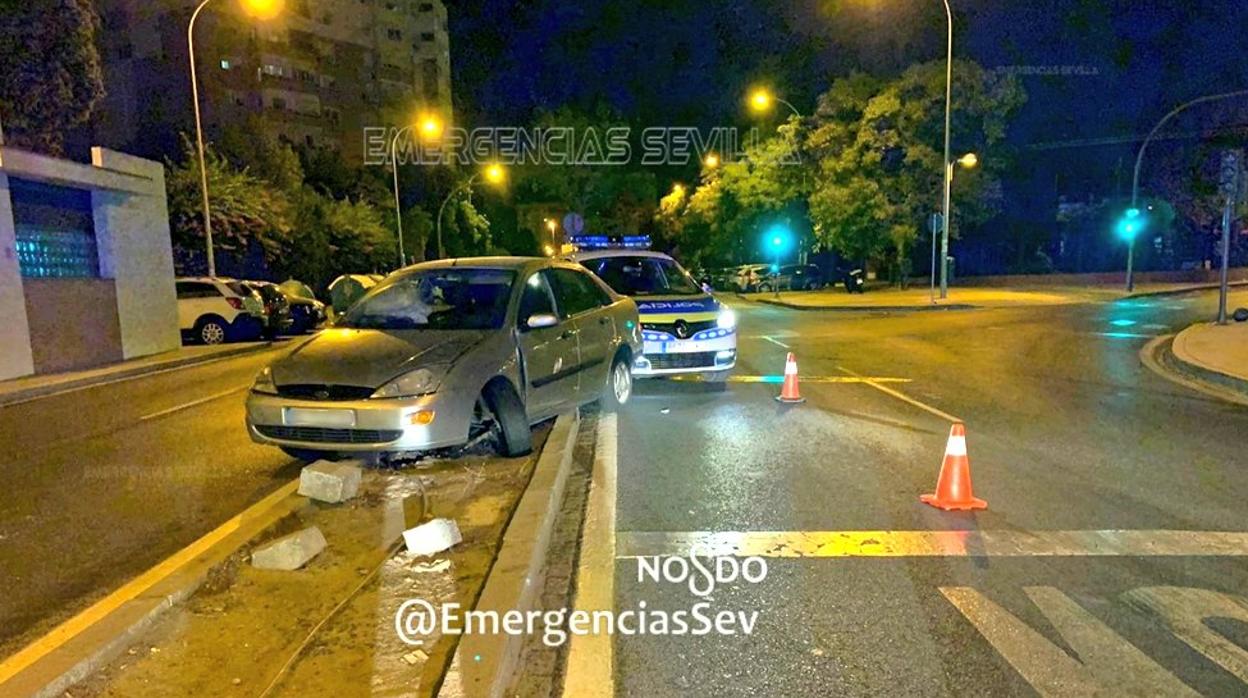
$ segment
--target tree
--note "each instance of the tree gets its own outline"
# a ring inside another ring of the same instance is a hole
[[[57,155],[61,154],[67,131],[86,123],[105,92],[96,41],[100,22],[91,0],[0,0],[0,122],[12,143]]]

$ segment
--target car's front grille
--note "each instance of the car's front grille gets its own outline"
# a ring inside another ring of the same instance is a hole
[[[290,384],[277,386],[278,395],[282,397],[310,400],[339,401],[367,399],[375,392],[375,388],[345,385],[303,384]]]
[[[692,353],[657,354],[651,355],[647,353],[646,357],[654,370],[706,368],[714,368],[716,352],[694,352]]]
[[[399,439],[404,433],[400,430],[379,430],[324,428],[320,427],[257,425],[256,430],[265,437],[282,440],[313,443],[346,444],[388,443]]]
[[[643,329],[649,331],[662,332],[675,337],[677,336],[675,323],[642,323]],[[688,332],[687,337],[691,337],[700,332],[717,327],[717,320],[708,320],[710,321],[692,322],[687,322]]]

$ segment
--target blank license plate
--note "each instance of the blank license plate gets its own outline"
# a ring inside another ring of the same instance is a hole
[[[285,424],[289,426],[307,426],[344,428],[355,426],[355,414],[354,410],[332,409],[286,408],[284,416]]]

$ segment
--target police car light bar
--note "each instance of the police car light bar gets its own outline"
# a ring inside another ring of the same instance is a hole
[[[607,249],[649,249],[652,243],[649,235],[583,235],[583,236],[570,236],[570,242],[580,250]]]

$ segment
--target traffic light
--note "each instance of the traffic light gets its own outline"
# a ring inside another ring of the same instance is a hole
[[[1126,210],[1124,214],[1119,220],[1117,227],[1117,232],[1120,238],[1126,241],[1132,241],[1142,231],[1145,222],[1138,208],[1131,208]]]

